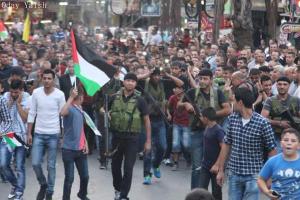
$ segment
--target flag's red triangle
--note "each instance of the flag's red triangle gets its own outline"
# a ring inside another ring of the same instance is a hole
[[[1,19],[0,22],[0,32],[2,32],[6,31],[6,28],[3,21]]]
[[[74,63],[75,64],[79,64],[79,62],[77,52],[76,43],[74,35],[74,32],[72,28],[71,33],[72,48],[72,55]]]

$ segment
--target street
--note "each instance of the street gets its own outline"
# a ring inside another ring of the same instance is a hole
[[[143,168],[142,161],[137,160],[134,171],[133,178],[133,183],[129,195],[130,199],[136,200],[140,199],[147,200],[157,199],[172,200],[183,200],[189,189],[190,183],[190,170],[185,169],[185,164],[177,171],[173,172],[170,167],[162,166],[162,179],[153,179],[153,184],[149,186],[142,185],[143,179]],[[88,195],[91,200],[113,200],[114,194],[114,190],[112,184],[112,177],[110,169],[106,170],[99,170],[99,163],[95,154],[89,157],[89,173],[90,177]],[[24,200],[34,200],[39,189],[39,186],[32,168],[30,159],[26,159],[26,186]],[[64,173],[63,164],[61,158],[61,153],[59,153],[57,160],[55,192],[53,198],[55,200],[60,200],[62,197],[63,189]],[[0,183],[0,200],[5,200],[10,190],[10,185],[6,184]],[[71,199],[74,200],[78,199],[76,195],[79,188],[79,179],[76,171],[75,173],[75,178],[72,189]]]
[[[181,164],[178,171],[171,171],[172,168],[162,165],[162,178],[160,179],[152,178],[152,185],[146,186],[142,184],[143,180],[142,173],[143,175],[143,161],[137,160],[134,170],[133,179],[133,183],[129,195],[130,199],[135,200],[184,200],[185,196],[189,191],[190,183],[190,170],[186,168],[184,161]],[[114,190],[112,184],[112,177],[110,169],[106,170],[100,170],[96,154],[91,155],[93,156],[89,156],[89,172],[90,178],[88,196],[91,200],[113,200],[114,194]],[[26,168],[26,186],[24,200],[34,200],[39,189],[39,186],[34,173],[32,169],[30,159],[27,159]],[[61,158],[61,152],[59,152],[57,160],[57,172],[55,190],[53,200],[61,200],[63,191],[64,172],[63,165]],[[10,190],[10,185],[8,184],[0,183],[0,200],[5,200]],[[72,189],[71,199],[76,200],[78,199],[76,195],[79,188],[79,180],[76,170],[75,172],[75,178]],[[223,191],[223,199],[228,200],[227,191],[227,185],[225,184]],[[260,198],[263,200],[266,198]]]

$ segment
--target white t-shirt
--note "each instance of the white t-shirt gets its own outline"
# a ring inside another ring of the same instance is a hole
[[[33,123],[36,116],[35,132],[41,134],[58,134],[60,131],[60,112],[62,108],[65,103],[65,97],[63,92],[56,88],[55,87],[53,92],[47,95],[44,91],[44,87],[41,87],[34,90],[32,95],[32,99],[31,103],[27,122],[29,123]]]

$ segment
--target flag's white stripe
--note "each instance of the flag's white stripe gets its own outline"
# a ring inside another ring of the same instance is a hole
[[[15,138],[11,138],[11,139],[14,143],[16,146],[22,146],[22,144]]]
[[[19,146],[23,146],[22,145],[17,139],[13,137],[14,138],[7,137],[8,140],[12,140],[10,141],[15,144],[15,145],[19,147]]]
[[[80,69],[80,74],[86,78],[102,86],[107,83],[110,79],[106,74],[106,73],[102,71],[98,68],[94,66],[88,62],[77,52]]]

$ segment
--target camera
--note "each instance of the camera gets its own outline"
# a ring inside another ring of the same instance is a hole
[[[34,83],[34,79],[30,79],[28,80],[24,80],[25,85],[33,85]]]

